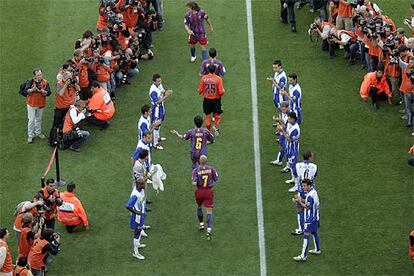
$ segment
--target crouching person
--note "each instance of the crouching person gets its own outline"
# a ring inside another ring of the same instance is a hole
[[[373,107],[378,109],[378,101],[386,101],[391,105],[391,92],[384,73],[384,66],[379,64],[377,71],[370,73],[366,74],[360,88],[360,96],[364,101],[368,101],[369,96],[371,98]]]
[[[68,233],[72,233],[75,227],[81,225],[87,230],[89,226],[88,222],[87,215],[79,199],[75,196],[75,192],[76,184],[72,182],[67,184],[67,192],[61,194],[61,198],[63,202],[61,206],[57,209],[58,221],[64,224]]]
[[[77,100],[75,105],[71,105],[65,117],[63,129],[63,135],[64,147],[72,150],[76,152],[80,152],[80,145],[89,138],[90,134],[88,131],[82,130],[78,127],[78,123],[82,120],[85,119],[86,115],[85,102],[82,100]]]
[[[86,121],[91,124],[98,126],[102,129],[106,129],[109,125],[108,120],[112,118],[115,112],[114,104],[109,93],[105,89],[101,88],[99,83],[95,82],[92,86],[92,96],[88,103],[88,108],[91,112],[91,116],[86,117]]]
[[[60,236],[57,232],[56,234],[52,229],[46,228],[41,232],[41,237],[35,240],[33,245],[29,253],[28,257],[28,261],[30,265],[32,272],[34,276],[41,276],[45,275],[46,265],[50,263],[51,259],[50,254],[55,255],[58,253],[60,244]]]

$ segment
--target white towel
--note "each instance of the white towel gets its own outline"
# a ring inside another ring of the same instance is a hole
[[[150,172],[152,176],[152,185],[155,191],[156,189],[157,193],[160,191],[164,191],[164,187],[163,180],[165,180],[167,176],[162,167],[160,164],[154,164],[156,165],[151,165],[150,170]]]

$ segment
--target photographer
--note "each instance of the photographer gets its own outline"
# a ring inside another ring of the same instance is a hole
[[[393,35],[389,35],[383,45],[383,56],[385,63],[385,73],[388,81],[390,85],[391,92],[393,97],[393,100],[396,105],[400,105],[402,103],[402,99],[401,95],[399,91],[399,81],[401,74],[398,62],[399,52],[397,47],[398,43],[397,39]]]
[[[401,57],[403,53],[400,53],[399,64],[401,71],[401,77],[402,77],[401,81],[400,90],[404,97],[405,106],[405,110],[407,117],[407,127],[411,129],[413,128],[413,118],[414,96],[414,56],[410,56],[407,63],[403,61]]]
[[[37,217],[38,213],[38,210],[41,210],[43,205],[44,205],[44,202],[42,198],[39,194],[36,194],[33,200],[34,201],[24,201],[18,204],[18,205],[15,212],[16,217],[14,221],[13,228],[15,231],[16,235],[17,245],[19,245],[21,231],[22,229],[22,219],[25,214],[28,213],[32,214],[33,217]]]
[[[33,79],[27,82],[23,92],[27,96],[26,100],[28,116],[28,137],[27,142],[32,143],[34,137],[38,137],[44,140],[45,136],[42,132],[42,119],[43,109],[46,104],[46,97],[51,94],[50,86],[47,80],[43,78],[42,69],[33,69],[33,75],[34,75]]]
[[[29,253],[28,257],[28,261],[31,267],[31,270],[34,276],[41,276],[45,275],[46,269],[46,265],[52,261],[50,255],[57,255],[59,251],[60,241],[60,234],[54,233],[53,229],[45,228],[41,233],[41,237],[35,240],[33,245]]]
[[[79,80],[79,85],[80,89],[79,94],[80,99],[85,100],[89,99],[90,98],[89,79],[89,69],[92,69],[91,65],[85,57],[83,51],[80,49],[76,49],[74,52],[72,61],[74,65],[75,66],[74,71],[77,76]]]
[[[127,0],[123,1],[119,1],[117,5],[122,13],[124,20],[125,23],[128,28],[135,28],[137,25],[139,14],[143,14],[144,12],[141,3],[137,0]]]
[[[28,264],[27,258],[26,256],[22,256],[18,258],[16,266],[13,269],[13,276],[33,276],[33,275]]]
[[[378,67],[377,71],[370,73],[366,74],[360,88],[360,96],[364,101],[368,101],[368,98],[371,97],[372,105],[375,109],[379,109],[378,102],[386,100],[391,105],[391,94],[388,83],[385,76],[384,71],[384,67],[382,63]]]
[[[40,214],[35,220],[31,213],[25,213],[22,218],[21,223],[22,221],[22,228],[19,242],[18,251],[18,258],[23,256],[27,257],[35,239],[39,238],[44,225],[44,219]]]
[[[115,108],[110,96],[107,91],[100,87],[99,83],[95,82],[92,86],[91,90],[92,92],[92,96],[88,102],[88,108],[91,113],[91,116],[86,117],[86,121],[91,124],[98,126],[102,129],[106,129],[109,125],[108,120],[112,118],[115,112]]]
[[[322,50],[324,51],[328,51],[329,49],[328,38],[331,31],[331,29],[335,28],[335,25],[332,23],[324,21],[319,17],[316,17],[310,27],[307,34],[312,35],[313,33],[317,33],[320,38],[321,36],[322,42]]]
[[[339,0],[338,5],[338,14],[336,18],[336,28],[339,30],[345,29],[346,30],[351,31],[353,26],[352,21],[352,19],[354,11],[353,6],[348,1],[344,0]]]
[[[108,86],[108,82],[110,82],[110,63],[108,59],[104,57],[100,56],[96,58],[95,58],[94,62],[92,66],[92,69],[96,76],[96,80],[100,85],[103,89],[107,90],[110,85],[110,83]]]
[[[77,94],[80,90],[77,79],[73,75],[73,71],[74,67],[73,62],[69,60],[63,64],[62,68],[59,72],[57,76],[56,93],[54,115],[54,119],[51,131],[50,132],[50,139],[49,144],[54,147],[54,143],[57,139],[57,129],[61,130],[63,126],[63,122],[66,114],[70,106],[75,102]]]
[[[137,59],[133,54],[132,50],[129,47],[122,56],[122,53],[120,59],[118,59],[118,68],[119,68],[115,75],[116,79],[118,85],[123,84],[127,84],[127,85],[131,84],[131,79],[137,75],[138,75],[139,71],[137,67],[138,63]]]
[[[368,72],[376,71],[382,54],[382,49],[379,45],[381,40],[385,37],[385,30],[383,27],[383,23],[380,18],[376,18],[374,21],[370,22],[364,27],[362,31],[364,34],[364,43],[368,50],[366,54],[366,60],[367,64]]]
[[[344,48],[346,52],[345,58],[349,59],[351,65],[355,63],[355,59],[356,53],[358,49],[357,38],[356,34],[352,31],[343,30],[339,30],[339,31],[334,28],[332,28],[330,34],[328,37],[329,51],[329,57],[331,58],[335,56],[335,49],[337,45],[342,45]]]
[[[71,105],[69,110],[66,115],[63,127],[63,139],[65,148],[68,148],[76,152],[80,152],[80,145],[89,138],[90,134],[88,131],[82,130],[78,127],[78,123],[82,120],[85,119],[87,110],[85,109],[86,105],[84,101],[78,100],[75,105]]]
[[[44,203],[41,208],[38,212],[44,212],[45,225],[48,228],[54,229],[55,221],[55,215],[57,207],[61,205],[62,204],[62,200],[60,199],[60,195],[59,191],[54,187],[56,187],[54,179],[48,179],[44,188],[43,188],[36,194],[42,199]]]
[[[9,237],[9,231],[5,228],[0,228],[0,275],[5,276],[12,276],[13,266],[12,258],[10,249],[7,243],[7,241]]]
[[[58,217],[58,221],[65,225],[65,227],[68,233],[72,233],[75,227],[82,224],[86,230],[89,226],[86,213],[80,201],[75,195],[75,190],[76,186],[73,182],[67,184],[67,192],[61,194],[61,198],[64,203],[58,208],[57,213]]]

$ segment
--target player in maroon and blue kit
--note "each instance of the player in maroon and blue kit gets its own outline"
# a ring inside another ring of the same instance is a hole
[[[217,56],[217,52],[215,48],[210,48],[209,51],[209,59],[203,61],[199,69],[199,75],[201,76],[209,73],[209,72],[208,68],[210,64],[212,64],[216,67],[215,74],[222,77],[226,72],[225,68],[223,64],[220,60],[216,58]]]
[[[207,240],[211,240],[212,230],[213,216],[212,212],[214,203],[214,196],[213,189],[214,185],[219,179],[218,175],[214,167],[207,165],[207,158],[205,155],[201,155],[199,162],[199,166],[193,170],[192,177],[192,183],[195,188],[195,196],[197,207],[197,216],[199,220],[199,230],[202,231],[204,230],[204,225],[202,205],[205,207],[207,214]]]
[[[213,28],[210,20],[206,12],[199,7],[197,3],[193,2],[190,2],[185,5],[189,10],[185,15],[184,21],[184,25],[185,29],[189,35],[188,42],[191,45],[190,48],[191,55],[190,62],[193,63],[196,61],[196,55],[195,44],[199,43],[201,48],[202,56],[202,60],[206,60],[208,58],[207,55],[206,46],[208,43],[205,26],[205,22],[206,20],[212,33]]]
[[[214,137],[208,129],[202,128],[203,120],[202,116],[195,116],[194,119],[195,128],[189,130],[185,133],[181,135],[175,130],[171,130],[170,133],[178,137],[183,140],[191,140],[190,151],[190,157],[192,161],[192,169],[195,169],[199,163],[200,155],[207,155],[207,142],[214,143]]]

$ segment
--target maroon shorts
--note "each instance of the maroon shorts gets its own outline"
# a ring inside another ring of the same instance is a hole
[[[202,37],[198,37],[193,35],[189,35],[188,39],[188,43],[192,45],[194,45],[198,43],[203,46],[208,44],[208,40],[206,36]]]
[[[209,188],[207,189],[199,189],[195,190],[195,196],[196,202],[200,207],[202,204],[207,208],[213,208],[214,202],[214,196],[213,189]]]

